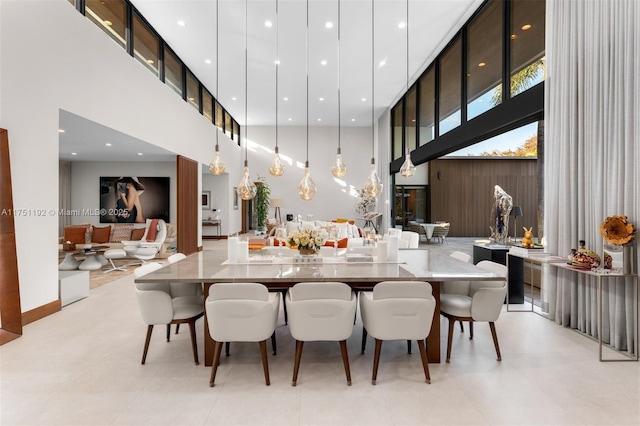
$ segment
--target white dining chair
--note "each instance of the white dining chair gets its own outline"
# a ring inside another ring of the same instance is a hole
[[[296,386],[304,342],[313,341],[338,341],[340,345],[347,384],[352,385],[346,341],[352,335],[357,300],[356,295],[348,285],[340,282],[308,282],[295,284],[287,293],[285,304],[288,310],[290,333],[296,341],[296,349],[292,382],[292,386]]]
[[[171,296],[174,304],[200,304],[204,306],[204,301],[203,288],[201,283],[182,283],[177,282],[173,283],[170,283]],[[182,253],[175,253],[167,258],[168,264],[173,264],[185,259],[186,255]],[[175,334],[179,334],[180,323],[176,324]]]
[[[376,384],[379,363],[382,344],[383,340],[417,340],[426,382],[430,384],[430,377],[425,344],[425,340],[430,332],[436,304],[431,285],[427,282],[413,281],[397,281],[395,282],[380,282],[374,287],[373,292],[360,292],[360,306],[363,325],[363,340],[368,333],[375,338],[375,351],[371,383]]]
[[[440,313],[449,320],[446,363],[450,362],[452,339],[455,321],[468,321],[470,328],[470,339],[473,339],[473,322],[489,322],[498,361],[502,361],[495,325],[500,315],[507,291],[507,266],[486,260],[479,262],[476,266],[504,277],[503,281],[470,281],[467,294],[446,293],[440,294]]]
[[[266,386],[270,385],[266,342],[269,337],[274,335],[280,300],[278,292],[275,298],[270,298],[267,287],[259,283],[219,283],[211,286],[206,302],[207,322],[209,329],[209,333],[214,342],[214,356],[209,384],[213,388],[220,359],[222,343],[235,342],[258,342],[260,349]]]

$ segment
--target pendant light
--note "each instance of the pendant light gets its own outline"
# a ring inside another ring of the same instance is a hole
[[[309,166],[309,100],[309,56],[308,52],[309,48],[309,1],[307,0],[306,5],[306,65],[306,109],[307,107],[306,116],[306,157],[304,175],[297,188],[299,197],[305,201],[309,201],[313,199],[317,192],[317,188],[310,175]]]
[[[410,178],[415,174],[416,166],[412,162],[410,155],[409,149],[408,142],[407,138],[405,137],[405,160],[400,169],[400,174],[405,177]],[[406,94],[409,90],[409,0],[407,0],[406,11],[406,15],[407,19],[406,24],[406,50],[407,54],[406,71]],[[406,136],[406,122],[405,124],[405,134]]]
[[[278,0],[275,1],[276,10],[276,50],[275,73],[275,96],[276,100],[275,107],[275,116],[276,122],[275,127],[276,139],[276,143],[274,151],[274,157],[269,168],[269,173],[273,176],[277,177],[282,176],[285,170],[284,165],[279,156],[278,137],[278,105],[279,101],[278,92],[279,58],[279,25],[278,4]]]
[[[341,11],[340,4],[340,0],[338,0],[338,27],[337,31],[338,39],[338,145],[336,158],[333,165],[331,169],[332,175],[337,178],[345,176],[347,171],[346,166],[342,159],[341,152],[341,111],[340,72],[340,11]]]
[[[223,174],[226,168],[226,164],[222,160],[219,151],[219,145],[218,141],[219,137],[219,130],[215,123],[216,119],[215,112],[215,103],[214,106],[214,126],[216,134],[215,156],[214,161],[210,163],[209,168],[210,172],[215,175],[219,175]],[[215,97],[217,103],[218,95],[218,89],[219,71],[219,55],[218,51],[219,47],[219,19],[218,8],[219,0],[216,0],[216,92]]]
[[[372,125],[372,147],[371,170],[365,181],[363,188],[363,192],[367,195],[373,198],[377,198],[382,191],[383,185],[376,172],[374,153],[374,139],[375,131],[374,133],[375,121],[374,113],[375,107],[375,79],[374,81],[375,73],[374,55],[375,37],[374,0],[371,1],[372,10],[372,73]]]
[[[243,200],[250,200],[254,198],[257,192],[256,186],[251,179],[248,164],[248,117],[247,119],[248,110],[247,106],[248,102],[248,34],[247,16],[248,16],[247,0],[245,0],[245,127],[244,125],[245,135],[244,139],[245,147],[245,156],[243,172],[243,176],[237,187],[237,195]]]

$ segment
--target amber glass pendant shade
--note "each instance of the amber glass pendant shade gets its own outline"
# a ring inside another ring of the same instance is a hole
[[[303,178],[298,185],[298,194],[302,200],[308,201],[313,199],[317,192],[317,188],[313,180],[310,175],[309,166],[307,161],[305,167],[304,174]]]
[[[243,176],[237,188],[237,193],[239,197],[243,200],[250,200],[254,198],[257,192],[256,185],[252,181],[250,177],[249,169],[245,161],[245,164],[243,172]]]

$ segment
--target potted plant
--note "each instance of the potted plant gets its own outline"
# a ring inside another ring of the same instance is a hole
[[[264,181],[264,177],[259,176],[256,185],[256,195],[254,199],[255,208],[257,223],[257,230],[256,234],[259,235],[266,234],[267,224],[266,224],[270,206],[270,195],[271,191],[269,185]]]

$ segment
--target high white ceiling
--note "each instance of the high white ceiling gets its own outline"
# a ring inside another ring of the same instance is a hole
[[[407,88],[433,60],[480,5],[483,0],[409,0],[374,0],[374,37],[372,37],[372,0],[341,0],[338,12],[338,0],[308,0],[308,50],[307,45],[307,2],[302,0],[278,0],[278,12],[276,16],[276,0],[249,0],[246,4],[241,0],[219,0],[219,52],[216,56],[216,0],[131,0],[133,4],[200,80],[241,125],[245,126],[245,105],[250,125],[274,125],[276,121],[276,57],[280,59],[278,75],[278,122],[279,126],[306,125],[308,113],[310,126],[338,126],[338,107],[340,107],[340,126],[370,126],[372,121],[372,88],[375,96],[375,118],[397,101]],[[176,155],[64,111],[61,115],[61,127],[67,131],[60,135],[60,158],[73,161],[168,161]],[[112,151],[111,158],[105,158],[104,145],[107,141],[121,148]],[[247,74],[245,74],[245,39],[247,43]],[[408,28],[399,24],[407,22],[407,3],[409,12]],[[79,148],[82,156],[72,156]],[[340,29],[340,43],[338,43],[338,20]],[[216,82],[216,67],[220,76]],[[309,95],[307,103],[307,75]],[[328,21],[334,25],[327,29]],[[372,86],[372,70],[375,80]]]
[[[216,0],[132,0],[133,4],[168,43],[194,73],[241,125],[245,125],[245,74],[247,88],[248,125],[274,125],[276,118],[276,57],[280,59],[278,83],[278,125],[305,125],[307,117],[307,74],[309,83],[308,125],[338,125],[338,87],[340,91],[341,125],[371,125],[372,64],[375,64],[375,117],[399,98],[407,87],[407,62],[411,84],[480,5],[481,0],[374,0],[375,45],[372,63],[372,1],[365,0],[308,0],[308,51],[307,46],[307,2],[300,0],[277,0],[278,12],[276,16],[276,0],[219,0],[219,77],[216,97]],[[407,26],[400,28],[399,24],[407,22],[407,3],[409,9],[408,30],[409,60],[407,61]],[[247,40],[248,75],[245,72],[245,40]],[[338,19],[340,23],[340,43],[338,43]],[[332,22],[333,28],[326,28],[326,22]],[[264,25],[268,21],[272,23],[271,27]]]

